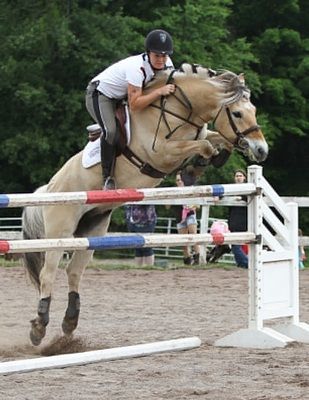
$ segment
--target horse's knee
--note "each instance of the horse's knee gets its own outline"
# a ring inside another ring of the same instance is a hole
[[[207,140],[206,139],[203,143],[202,152],[200,153],[203,157],[208,158],[209,158],[218,154],[218,150]]]

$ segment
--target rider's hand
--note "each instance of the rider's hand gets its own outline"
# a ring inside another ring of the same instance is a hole
[[[170,94],[175,92],[175,85],[173,84],[168,84],[160,88],[160,95],[162,96],[166,96]]]

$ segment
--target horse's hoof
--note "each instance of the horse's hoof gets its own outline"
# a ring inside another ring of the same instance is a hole
[[[38,346],[41,342],[46,333],[46,327],[40,323],[41,322],[37,319],[33,319],[35,320],[31,320],[32,328],[31,326],[30,335],[30,339],[32,343],[34,346]]]
[[[223,166],[228,160],[231,154],[228,150],[224,149],[222,149],[219,154],[216,155],[211,158],[211,163],[214,167],[219,168]]]
[[[30,333],[29,337],[30,336],[31,343],[35,346],[41,345],[40,344],[42,340],[42,338],[35,335],[31,329]]]
[[[78,322],[78,318],[76,318],[68,319],[64,318],[62,324],[62,329],[64,334],[66,335],[70,335],[76,329]]]

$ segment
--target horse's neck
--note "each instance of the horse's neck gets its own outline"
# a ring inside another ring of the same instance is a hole
[[[194,141],[200,128],[213,117],[217,105],[213,93],[213,88],[196,78],[187,79],[176,83],[177,89],[175,95],[168,96],[165,100],[159,100],[155,103],[155,107],[151,106],[140,112],[132,113],[131,117],[132,139],[130,145],[131,150],[142,160],[149,163],[156,168],[165,172],[169,172],[177,168],[186,157],[186,154],[182,154],[179,150],[182,146],[181,141]],[[171,149],[171,140],[175,143],[174,149]]]
[[[201,117],[204,121],[209,122],[213,117],[214,113],[218,107],[218,93],[210,83],[205,80],[202,80],[198,78],[192,77],[187,79],[183,78],[180,81],[176,83],[179,88],[178,91],[183,96],[187,98],[192,108],[193,112],[193,117],[197,118]]]

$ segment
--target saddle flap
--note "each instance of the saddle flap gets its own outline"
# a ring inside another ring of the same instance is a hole
[[[120,102],[117,106],[116,110],[115,115],[117,122],[117,128],[119,132],[119,140],[117,148],[117,154],[121,154],[126,145],[130,143],[131,134],[130,136],[130,119],[128,107],[126,103],[124,102]]]

